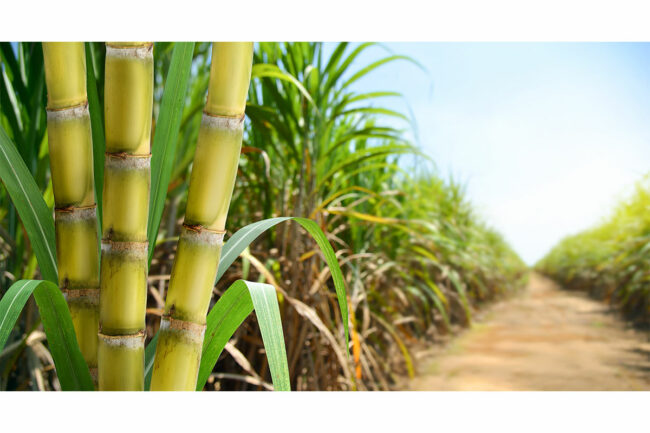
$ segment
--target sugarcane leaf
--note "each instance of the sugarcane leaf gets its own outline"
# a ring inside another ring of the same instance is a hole
[[[468,321],[468,324],[472,320],[470,307],[466,292],[464,287],[461,281],[459,276],[455,270],[451,270],[448,275],[450,280],[457,291],[461,300],[462,305]]]
[[[335,287],[345,333],[346,347],[349,341],[348,308],[345,286],[342,273],[335,254],[329,242],[320,228],[314,221],[305,218],[293,217],[277,217],[256,222],[244,227],[235,233],[223,247],[216,280],[217,283],[225,272],[246,248],[258,237],[267,230],[280,223],[290,220],[298,222],[314,239],[321,250],[329,267]],[[241,281],[235,283],[222,295],[208,315],[203,351],[197,384],[198,391],[203,388],[226,343],[243,321],[253,309],[253,299],[247,302],[245,292],[249,290],[252,283]],[[145,389],[150,385],[157,334],[145,349]],[[276,376],[272,376],[276,390],[284,389],[275,383],[276,379],[281,380],[282,376],[279,366]],[[272,314],[268,303],[264,311]],[[273,335],[273,331],[267,330],[267,334]],[[276,320],[269,316],[269,320]],[[269,368],[271,361],[269,357]]]
[[[6,188],[25,228],[33,250],[35,254],[43,277],[49,281],[58,282],[55,242],[54,222],[51,213],[25,163],[21,157],[2,126],[0,124],[0,177]]]
[[[301,225],[313,238],[321,250],[329,267],[334,284],[338,302],[341,313],[345,336],[346,348],[349,342],[348,309],[345,285],[343,275],[333,248],[318,225],[313,221],[308,218],[292,218]],[[349,355],[347,349],[345,355]]]
[[[208,314],[207,323],[197,383],[197,391],[203,388],[218,359],[226,344],[248,315],[253,311],[254,307],[248,289],[245,284],[240,284],[238,280],[226,290]]]
[[[272,379],[275,391],[290,391],[290,381],[287,356],[277,295],[274,287],[270,284],[258,283],[241,280],[236,284],[245,284],[247,287],[254,306],[254,309],[262,337]]]
[[[276,78],[276,79],[288,82],[294,85],[305,98],[312,104],[315,104],[311,96],[305,87],[292,75],[283,71],[275,65],[269,64],[254,64],[251,73],[251,78]]]
[[[323,93],[328,93],[334,86],[347,69],[362,52],[368,48],[377,44],[374,42],[368,42],[359,45],[347,56],[341,65],[337,68],[338,64],[327,65],[326,71],[329,79],[325,82]]]
[[[25,289],[25,284],[22,282],[13,284],[6,293],[0,300],[0,350],[3,349],[12,330],[19,316],[31,293],[30,291]]]
[[[337,259],[333,249],[329,242],[320,228],[315,222],[306,218],[292,217],[277,217],[256,222],[244,227],[235,233],[222,248],[222,255],[219,264],[216,281],[218,282],[219,280],[234,261],[253,241],[265,231],[282,222],[289,220],[294,220],[300,224],[314,239],[321,250],[330,269],[336,292],[345,333],[346,345],[349,341],[348,309],[344,279]]]
[[[220,298],[208,315],[205,335],[196,389],[200,391],[204,386],[226,344],[235,332],[253,310],[256,314],[268,360],[275,391],[290,391],[290,384],[286,352],[278,303],[275,289],[272,285],[239,280],[230,286]],[[145,350],[145,390],[150,388],[151,378],[156,347],[159,334],[156,334]]]
[[[217,274],[216,281],[218,282],[226,271],[245,249],[258,237],[267,230],[282,222],[289,220],[292,217],[278,217],[267,219],[250,224],[237,231],[223,246]]]
[[[238,280],[229,287],[210,312],[207,319],[207,325],[197,384],[197,390],[203,389],[208,378],[226,344],[247,316],[254,310],[258,321],[268,361],[275,391],[290,391],[290,384],[288,366],[277,295],[273,286],[268,284]]]
[[[388,322],[382,318],[377,314],[371,313],[375,320],[377,320],[388,332],[393,338],[402,353],[407,370],[407,374],[411,379],[415,377],[415,371],[413,361],[408,349],[406,345],[401,338],[393,326]]]
[[[412,62],[419,66],[419,63],[414,60],[410,57],[402,55],[393,55],[381,59],[363,68],[357,72],[342,85],[342,88],[347,88],[354,82],[366,75],[370,72],[387,63],[392,62],[398,60],[404,60]]]
[[[6,68],[10,71],[13,85],[15,86],[16,93],[21,99],[26,101],[28,99],[27,90],[20,76],[19,67],[10,42],[2,42],[0,45],[0,55]]]
[[[149,245],[154,245],[157,237],[164,207],[166,195],[173,167],[176,148],[185,99],[187,92],[194,49],[194,42],[177,42],[174,46],[169,69],[164,89],[153,141],[151,167],[151,190],[149,207],[148,234]],[[154,248],[149,248],[149,263],[153,255]]]
[[[57,285],[51,282],[42,280],[19,280],[11,286],[0,301],[0,350],[5,346],[8,337],[29,297],[33,294],[37,304],[50,350],[53,358],[59,381],[63,390],[93,390],[94,386],[90,373],[79,348],[67,304]]]
[[[148,391],[150,387],[153,365],[156,349],[159,335],[160,334],[156,333],[145,349],[145,368],[144,372],[145,376],[145,380],[144,389]]]
[[[85,48],[87,79],[87,93],[91,126],[93,150],[93,161],[95,194],[97,206],[97,212],[98,230],[101,235],[102,228],[103,181],[105,154],[105,142],[102,112],[102,107],[99,99],[95,73],[90,44],[85,42]]]
[[[16,98],[16,94],[12,87],[12,84],[5,70],[4,69],[0,71],[0,103],[4,108],[3,113],[8,122],[16,142],[20,145],[22,145],[23,137],[23,128],[22,119],[20,113],[20,108]]]

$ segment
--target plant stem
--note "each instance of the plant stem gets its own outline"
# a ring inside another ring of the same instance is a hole
[[[55,223],[59,285],[66,296],[80,349],[95,381],[97,377],[97,348],[99,288],[99,267],[96,206],[94,192],[92,136],[86,89],[85,53],[83,43],[51,43],[43,43],[45,71],[48,94],[47,114],[48,140],[55,205]]]
[[[186,212],[172,271],[154,364],[151,390],[195,390],[207,315],[215,279],[225,230],[225,223],[236,177],[242,141],[244,114],[252,64],[252,43],[213,43],[212,60],[208,95],[202,121],[190,180]]]
[[[144,386],[144,350],[147,285],[147,225],[150,183],[150,143],[153,97],[153,43],[106,43],[105,98],[106,153],[103,196],[103,215],[100,306],[100,325],[98,362],[100,390],[142,390]]]

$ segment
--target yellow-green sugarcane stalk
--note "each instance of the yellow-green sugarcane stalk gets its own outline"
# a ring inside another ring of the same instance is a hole
[[[83,356],[95,380],[97,376],[98,316],[99,292],[99,265],[96,208],[94,191],[92,138],[87,98],[84,43],[43,43],[44,64],[48,98],[47,113],[48,141],[55,206],[55,226],[59,284],[67,299],[77,339]]]
[[[103,197],[103,226],[101,254],[98,378],[100,390],[144,390],[144,350],[147,285],[147,227],[150,181],[150,144],[153,98],[153,43],[106,43],[105,81],[105,126],[106,150]]]
[[[151,390],[195,390],[207,315],[225,231],[225,223],[235,181],[241,148],[246,97],[250,81],[253,47],[252,43],[213,43],[212,58],[208,95],[201,124],[190,180],[186,212],[171,275],[154,363]]]

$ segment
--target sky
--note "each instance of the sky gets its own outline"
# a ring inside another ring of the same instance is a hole
[[[634,183],[650,170],[650,44],[582,43],[388,43],[366,51],[356,65],[366,65],[390,52],[410,56],[423,65],[426,72],[406,61],[392,62],[355,83],[358,91],[392,90],[401,92],[406,100],[387,100],[381,105],[406,111],[409,106],[416,120],[419,145],[431,157],[443,177],[452,176],[464,184],[469,198],[484,221],[502,233],[509,243],[529,265],[540,259],[563,237],[594,226],[610,214],[614,206],[632,190]]]

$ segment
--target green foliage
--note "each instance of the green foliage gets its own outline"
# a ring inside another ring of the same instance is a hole
[[[71,317],[65,300],[56,284],[48,281],[26,280],[20,280],[11,286],[0,301],[0,350],[4,347],[10,332],[19,316],[29,297],[33,294],[37,304],[43,324],[62,390],[79,391],[87,391],[95,389],[87,366],[78,347]]]
[[[650,249],[650,176],[637,183],[634,193],[626,199],[621,201],[610,217],[598,226],[564,239],[535,266],[542,272],[548,275],[570,289],[588,291],[595,297],[606,300],[622,310],[629,318],[641,325],[650,325],[650,266],[647,259]]]
[[[402,56],[387,55],[368,65],[358,65],[357,58],[368,50],[380,50],[378,44],[337,44],[328,58],[321,43],[259,43],[254,60],[263,65],[274,64],[277,69],[296,78],[303,87],[254,74],[247,109],[248,125],[240,171],[229,218],[235,228],[255,218],[289,214],[308,217],[323,229],[329,242],[336,245],[350,299],[349,308],[357,337],[360,361],[353,366],[362,369],[361,379],[353,377],[350,361],[339,355],[347,351],[347,345],[326,336],[328,351],[322,356],[303,348],[322,347],[322,324],[335,333],[344,332],[344,325],[338,322],[327,299],[330,288],[319,277],[328,267],[314,251],[314,246],[293,227],[284,227],[268,233],[251,251],[254,257],[259,257],[268,271],[257,269],[263,282],[275,277],[275,285],[286,293],[282,316],[288,323],[306,321],[321,331],[321,336],[301,332],[302,323],[290,331],[296,337],[288,340],[288,354],[295,353],[296,365],[291,372],[293,382],[308,381],[305,389],[340,389],[339,383],[347,383],[349,388],[386,388],[395,369],[393,352],[400,351],[407,370],[410,364],[402,340],[422,338],[434,332],[446,332],[453,323],[468,324],[472,310],[482,302],[504,295],[519,287],[526,267],[498,234],[481,223],[465,199],[461,186],[441,180],[407,137],[410,124],[407,117],[394,108],[399,93],[381,90],[365,93],[356,93],[353,84],[383,65],[396,61],[416,62]],[[314,364],[325,363],[334,358],[339,362],[342,377],[322,377],[322,372],[312,371]],[[402,156],[418,156],[419,163],[410,166]],[[314,308],[307,313],[301,305],[306,304]],[[311,372],[301,377],[297,370]],[[242,344],[242,351],[253,350]]]
[[[6,188],[20,216],[39,263],[42,274],[49,281],[58,282],[55,244],[54,223],[51,211],[45,203],[36,183],[16,148],[0,125],[0,177]]]
[[[400,55],[381,55],[381,44],[337,44],[329,51],[320,43],[258,43],[255,52],[241,160],[227,225],[234,233],[223,248],[205,342],[198,387],[203,387],[215,367],[224,374],[211,385],[223,389],[249,389],[246,379],[272,380],[275,389],[389,389],[397,372],[412,373],[414,367],[407,344],[449,331],[454,325],[470,323],[473,309],[520,286],[526,268],[498,234],[482,223],[469,204],[460,185],[441,179],[409,137],[413,126],[395,103],[402,95],[385,88],[359,94],[355,84],[390,62],[410,62],[419,74],[417,61]],[[164,294],[187,197],[187,190],[209,75],[210,43],[155,43],[154,132],[149,238],[151,248],[150,293]],[[16,274],[31,279],[35,274],[56,281],[56,263],[48,264],[38,243],[53,245],[52,200],[44,113],[45,97],[39,44],[0,44],[3,78],[0,82],[0,124],[8,133],[3,145],[24,168],[16,177],[32,183],[28,197],[38,197],[41,217],[51,226],[51,242],[37,234],[12,185],[0,188],[0,267],[5,288]],[[93,131],[97,196],[100,203],[103,159],[103,45],[91,42],[86,45],[90,111]],[[150,373],[157,337],[158,318],[153,312],[147,319],[151,341],[146,349],[146,371]],[[11,344],[21,342],[33,329],[19,319]],[[229,340],[246,359],[245,363],[223,351]],[[362,65],[361,54],[377,52],[377,60]],[[158,298],[150,297],[148,307],[162,307]],[[286,357],[280,347],[283,333],[286,337]],[[239,282],[248,278],[262,285]],[[291,219],[298,223],[278,224]]]
[[[208,377],[217,361],[221,352],[243,320],[254,309],[260,328],[275,391],[290,391],[290,383],[284,339],[277,297],[274,287],[268,284],[254,283],[241,280],[234,283],[219,300],[208,316],[208,327],[206,331],[206,339],[204,343],[197,390],[203,389]],[[238,315],[233,311],[239,311]]]
[[[156,240],[165,203],[170,176],[172,171],[176,146],[181,120],[182,110],[187,90],[194,47],[194,42],[174,44],[169,70],[161,100],[161,104],[152,147],[151,172],[151,188],[149,208],[148,231],[148,240],[150,245],[154,245]],[[149,262],[153,254],[153,247],[149,252]]]
[[[95,196],[97,208],[96,215],[98,223],[98,232],[101,236],[102,231],[103,181],[105,144],[103,114],[103,104],[99,99],[97,79],[95,71],[94,59],[97,55],[96,52],[98,48],[94,47],[92,43],[85,43],[87,82],[87,92],[89,108],[89,113],[91,120],[91,128],[93,148],[93,169],[95,192]]]
[[[235,332],[251,312],[255,311],[259,323],[263,341],[268,358],[275,391],[290,391],[289,375],[283,333],[275,289],[271,285],[239,280],[232,284],[219,299],[208,315],[207,324],[197,382],[197,392],[203,389],[222,351]],[[157,334],[147,347],[145,357],[145,389],[149,390],[158,335]]]
[[[248,315],[255,310],[266,352],[267,352],[275,390],[290,390],[288,371],[286,367],[286,356],[279,312],[276,314],[277,301],[274,287],[267,284],[261,284],[240,280],[232,284],[218,300],[207,317],[207,325],[197,385],[197,390],[202,390],[225,345]],[[321,230],[313,221],[303,218],[281,217],[253,223],[236,232],[223,247],[216,278],[218,282],[225,272],[239,256],[255,239],[274,226],[285,221],[294,220],[304,227],[315,240],[321,249],[332,271],[332,276],[336,290],[345,331],[346,343],[348,339],[348,312],[343,277],[334,252]],[[145,359],[145,389],[149,389],[157,339],[157,333],[146,348]]]
[[[224,245],[216,279],[218,282],[225,272],[239,255],[258,237],[266,231],[278,224],[289,220],[293,220],[299,223],[312,237],[319,247],[324,256],[331,273],[336,292],[344,328],[345,338],[346,344],[349,340],[348,317],[348,313],[347,302],[345,296],[345,287],[343,277],[335,253],[321,229],[312,221],[306,218],[284,217],[279,217],[260,221],[249,225],[240,230]]]

